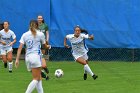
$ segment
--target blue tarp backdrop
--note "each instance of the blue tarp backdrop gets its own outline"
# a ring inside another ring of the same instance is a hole
[[[74,32],[73,30],[74,26],[79,25],[83,28],[88,30],[89,34],[94,34],[95,39],[92,41],[87,40],[87,45],[92,48],[140,48],[140,42],[139,44],[140,38],[140,0],[0,0],[0,20],[4,21],[7,20],[10,22],[10,28],[16,33],[18,41],[23,33],[28,30],[29,21],[32,19],[36,19],[39,14],[43,15],[45,19],[47,24],[49,25],[50,35],[50,44],[54,47],[63,47],[63,40],[65,36],[65,35],[70,34]],[[17,48],[19,44],[18,42],[13,47]]]

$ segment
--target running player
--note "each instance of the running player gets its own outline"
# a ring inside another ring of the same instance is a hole
[[[43,33],[44,33],[46,41],[46,44],[50,44],[48,43],[49,39],[49,33],[47,24],[45,23],[42,15],[38,15],[37,19],[39,27],[39,30],[37,30]],[[49,71],[47,67],[45,58],[44,57],[46,51],[45,50],[43,47],[44,46],[41,46],[42,56],[42,61],[44,65],[45,63],[45,66],[42,65],[42,69],[43,67],[44,71],[43,70],[42,70],[41,74],[44,79],[45,77],[47,81],[49,78],[49,76],[47,74],[49,74]],[[45,71],[46,73],[46,76],[44,72]]]
[[[13,31],[12,32],[9,28],[9,22],[7,21],[5,21],[3,25],[4,29],[0,31],[0,43],[1,49],[0,49],[2,57],[2,59],[4,63],[4,67],[7,68],[7,61],[9,64],[8,63],[9,69],[10,74],[12,71],[12,64],[13,66],[12,57],[12,51],[13,51],[12,47],[13,45],[16,41],[16,36]],[[14,41],[11,41],[11,37],[13,40]]]
[[[43,93],[43,90],[41,76],[41,69],[42,65],[41,58],[42,55],[40,47],[42,43],[47,49],[49,46],[50,45],[46,45],[45,38],[44,34],[41,32],[37,31],[38,27],[38,24],[36,20],[31,20],[30,22],[30,26],[29,31],[28,31],[22,35],[22,36],[20,40],[20,44],[18,49],[17,56],[15,64],[16,68],[18,67],[19,63],[19,59],[22,49],[23,46],[26,45],[26,56],[25,58],[28,71],[31,71],[32,73],[33,79],[28,86],[28,87],[25,93],[31,93],[35,88],[35,86],[38,92],[39,93]]]
[[[85,81],[87,78],[87,73],[88,73],[93,77],[94,81],[98,76],[93,73],[88,64],[88,54],[87,56],[88,49],[86,45],[85,44],[84,40],[87,39],[93,40],[94,36],[93,38],[93,35],[90,35],[90,37],[87,33],[87,31],[83,30],[78,26],[76,26],[74,30],[75,30],[74,33],[74,34],[65,35],[67,36],[64,38],[64,45],[66,48],[70,48],[69,47],[66,42],[67,40],[67,39],[71,42],[72,50],[72,54],[74,58],[76,61],[77,62],[83,65],[84,65],[84,75],[83,77]],[[85,32],[87,34],[85,34],[81,32]]]

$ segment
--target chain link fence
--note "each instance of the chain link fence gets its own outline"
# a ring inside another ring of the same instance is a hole
[[[120,61],[131,62],[140,61],[140,49],[136,49],[120,48],[99,48],[93,49],[95,48],[89,48],[88,57],[89,55],[89,61]],[[71,49],[63,48],[56,47],[52,47],[52,49],[48,51],[46,51],[46,59],[48,59],[50,61],[72,61],[74,60],[71,52]],[[21,59],[24,59],[25,51],[24,49],[23,49],[21,57]],[[17,49],[14,49],[13,54],[14,52],[14,58],[16,57]]]
[[[93,49],[95,48],[89,48],[88,57],[89,55],[89,60],[92,61],[129,61],[133,62],[136,61],[140,61],[140,49],[136,49],[120,48],[99,48]],[[71,49],[62,48],[58,48],[54,47],[50,50],[49,51],[49,60],[52,61],[69,61],[73,60],[73,55],[72,57]]]

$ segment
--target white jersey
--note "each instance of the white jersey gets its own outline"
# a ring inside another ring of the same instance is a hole
[[[15,39],[16,37],[16,36],[13,31],[9,30],[8,32],[5,32],[4,29],[0,31],[0,40],[6,42],[6,45],[4,45],[0,43],[0,46],[3,48],[8,47],[12,47],[8,45],[11,43],[11,39]]]
[[[85,43],[84,39],[88,39],[89,37],[88,33],[87,35],[83,34],[80,34],[80,36],[78,38],[73,35],[75,34],[70,34],[65,37],[71,42],[72,50],[72,54],[74,55],[81,56],[85,55],[88,51],[88,49]]]
[[[40,48],[41,44],[45,44],[45,37],[43,33],[38,31],[36,31],[36,36],[35,37],[33,36],[31,31],[29,29],[29,31],[23,34],[19,42],[26,45],[26,55],[33,53],[34,55],[34,53],[39,54],[41,54],[41,49]]]

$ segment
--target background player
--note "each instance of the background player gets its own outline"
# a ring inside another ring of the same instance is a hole
[[[48,40],[49,42],[49,33],[47,24],[45,23],[42,15],[38,15],[37,19],[38,21],[39,31],[43,33],[44,33],[46,41],[46,44],[49,44]],[[47,67],[45,57],[44,56],[46,52],[44,48],[42,47],[44,46],[41,46],[41,50],[43,55],[42,56],[42,63],[46,65],[44,67],[42,64],[42,69],[43,67],[44,71],[42,70],[41,74],[44,79],[45,77],[47,81],[49,78],[49,76],[47,75],[45,75],[44,70],[48,75],[49,73],[49,71]]]
[[[12,57],[12,51],[13,51],[12,47],[13,45],[16,41],[16,36],[13,31],[12,32],[9,28],[9,22],[7,21],[5,21],[3,25],[4,29],[0,31],[0,43],[1,49],[0,49],[2,57],[2,59],[4,63],[4,67],[7,68],[7,61],[9,64],[8,63],[9,68],[9,72],[12,72],[12,64],[13,66]],[[11,41],[11,37],[13,40],[14,41]]]

